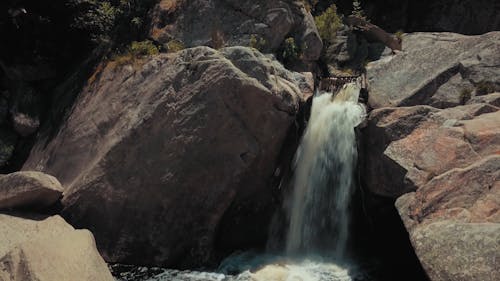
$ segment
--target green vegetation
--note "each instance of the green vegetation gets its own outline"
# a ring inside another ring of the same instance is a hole
[[[468,100],[470,100],[472,92],[472,89],[468,88],[463,88],[460,93],[460,96],[459,96],[461,104],[465,104]]]
[[[476,95],[485,95],[496,91],[494,83],[487,81],[481,81],[475,85],[476,91]]]
[[[138,42],[136,41],[132,42],[129,48],[129,52],[132,56],[136,57],[149,56],[155,55],[159,53],[158,47],[155,46],[152,41],[146,40],[144,41]]]
[[[147,18],[147,12],[151,6],[155,3],[155,0],[68,0],[68,5],[75,13],[71,26],[76,29],[87,33],[91,40],[97,44],[111,41],[117,37],[129,38],[134,35],[139,36],[140,31],[144,25],[143,19]]]
[[[398,30],[398,32],[397,30],[395,34],[394,34],[397,39],[401,42],[402,42],[402,38],[404,33],[402,30]]]
[[[6,163],[11,157],[13,153],[15,148],[14,145],[10,144],[5,144],[7,143],[0,142],[0,166],[5,165]]]
[[[350,76],[352,76],[357,72],[354,69],[350,68],[345,68],[341,70],[343,74]]]
[[[299,57],[300,51],[298,47],[295,42],[294,38],[290,37],[288,37],[283,43],[283,49],[282,56],[285,61],[288,61],[295,60]]]
[[[250,37],[249,46],[256,49],[260,51],[263,51],[267,43],[265,39],[258,35],[254,34],[253,33]]]
[[[134,62],[135,60],[143,57],[152,56],[158,54],[159,50],[157,46],[151,41],[146,40],[139,42],[135,41],[130,44],[126,50],[126,51],[120,54],[113,57],[112,60],[119,66]]]
[[[183,43],[179,40],[175,39],[171,39],[166,45],[167,51],[168,53],[172,53],[180,51],[184,49],[185,49],[185,47]]]
[[[319,33],[325,44],[330,44],[334,41],[337,32],[340,28],[342,24],[341,17],[337,13],[337,9],[335,5],[336,4],[332,4],[325,12],[315,18],[316,25]]]
[[[363,19],[366,20],[367,20],[366,16],[363,9],[362,10],[361,3],[359,1],[355,0],[353,2],[353,6],[352,15]]]

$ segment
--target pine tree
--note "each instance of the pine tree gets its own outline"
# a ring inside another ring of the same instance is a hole
[[[362,7],[361,8],[361,3],[357,0],[353,0],[353,6],[352,15],[366,20],[366,17]]]

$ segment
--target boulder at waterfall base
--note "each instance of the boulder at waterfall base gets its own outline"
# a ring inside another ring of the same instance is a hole
[[[97,251],[92,234],[86,230],[76,230],[69,225],[59,216],[44,218],[40,217],[26,218],[0,214],[0,280],[8,281],[29,280],[49,281],[64,280],[86,281],[90,280],[101,281],[110,281],[114,280],[102,258]]]
[[[107,261],[124,263],[181,266],[206,264],[217,258],[215,246],[216,236],[231,232],[231,244],[246,245],[265,240],[267,233],[266,228],[250,228],[251,236],[243,226],[248,222],[267,225],[273,205],[273,191],[270,181],[275,171],[280,150],[303,100],[303,94],[312,92],[305,75],[288,71],[276,61],[251,48],[231,47],[219,51],[206,47],[196,47],[172,54],[163,54],[128,65],[121,66],[112,62],[105,65],[81,94],[65,126],[47,147],[43,141],[36,145],[23,169],[38,169],[55,175],[65,187],[62,214],[74,225],[91,229],[96,238],[98,247]],[[217,229],[223,221],[225,229]]]
[[[23,171],[0,176],[0,210],[13,209],[25,209],[38,210],[49,207],[57,203],[62,196],[63,188],[59,182],[55,177],[40,172],[28,171]]]

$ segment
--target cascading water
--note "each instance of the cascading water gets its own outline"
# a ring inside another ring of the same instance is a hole
[[[238,253],[227,258],[220,264],[219,273],[211,273],[166,271],[148,280],[166,280],[257,281],[335,281],[369,280],[358,267],[342,260],[347,243],[349,218],[348,207],[352,191],[354,171],[357,156],[355,132],[354,128],[362,122],[365,115],[364,106],[357,104],[360,88],[357,83],[348,83],[335,96],[331,93],[322,93],[314,97],[308,126],[295,157],[293,187],[292,195],[287,204],[290,222],[286,243],[286,256],[268,254]],[[226,273],[243,272],[235,276]]]
[[[286,244],[287,254],[304,254],[316,253],[325,254],[325,250],[339,259],[343,256],[348,235],[348,206],[352,191],[354,171],[357,157],[356,140],[354,128],[362,122],[365,114],[364,106],[357,104],[360,88],[356,83],[350,83],[345,85],[335,97],[330,93],[323,93],[313,99],[311,114],[307,128],[295,157],[295,172],[292,197],[288,207],[290,211],[290,224]]]

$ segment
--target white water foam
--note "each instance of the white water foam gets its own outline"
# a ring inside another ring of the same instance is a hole
[[[354,174],[357,156],[356,139],[354,128],[364,120],[365,110],[363,106],[357,103],[360,87],[355,83],[350,83],[345,85],[335,97],[330,93],[323,93],[313,99],[311,114],[307,128],[295,157],[295,172],[292,198],[288,206],[290,214],[290,224],[286,244],[287,253],[293,255],[325,253],[332,254],[338,259],[343,259],[348,235],[348,206],[352,192]]]

